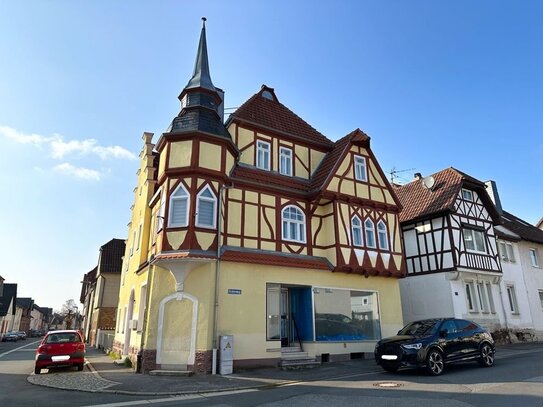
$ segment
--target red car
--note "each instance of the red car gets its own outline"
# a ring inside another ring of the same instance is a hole
[[[73,330],[62,330],[58,331],[49,331],[42,340],[36,352],[35,365],[35,374],[41,374],[41,369],[46,368],[66,366],[77,366],[78,371],[82,371],[84,366],[85,358],[85,345],[79,331]]]

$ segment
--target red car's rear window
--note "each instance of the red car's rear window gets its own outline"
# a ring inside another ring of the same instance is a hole
[[[45,343],[49,344],[58,343],[68,343],[81,342],[81,339],[79,335],[74,333],[56,333],[58,334],[54,334],[48,335],[46,339],[45,338]]]

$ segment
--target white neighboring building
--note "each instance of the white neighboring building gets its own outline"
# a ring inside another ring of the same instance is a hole
[[[487,192],[484,183],[451,167],[423,179],[417,174],[414,181],[395,189],[403,207],[400,217],[404,239],[407,274],[405,279],[400,280],[401,298],[404,322],[435,317],[455,317],[474,321],[494,332],[505,327],[505,308],[501,298],[502,271],[497,248],[494,226],[500,222],[499,214]]]
[[[497,227],[498,244],[503,270],[502,290],[504,301],[506,307],[507,325],[519,340],[543,339],[543,231],[506,211],[502,211],[501,217],[502,225]]]

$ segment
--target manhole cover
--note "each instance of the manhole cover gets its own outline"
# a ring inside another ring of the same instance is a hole
[[[379,383],[375,383],[374,385],[375,387],[386,388],[395,388],[403,386],[401,385],[403,384],[392,382],[383,382]]]

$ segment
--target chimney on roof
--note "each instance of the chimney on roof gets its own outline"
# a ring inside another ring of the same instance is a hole
[[[499,214],[502,215],[503,210],[502,207],[499,195],[497,188],[496,182],[492,180],[490,180],[485,182],[487,192],[489,196],[493,202]]]
[[[414,180],[421,180],[422,178],[422,174],[418,172],[414,174]]]

